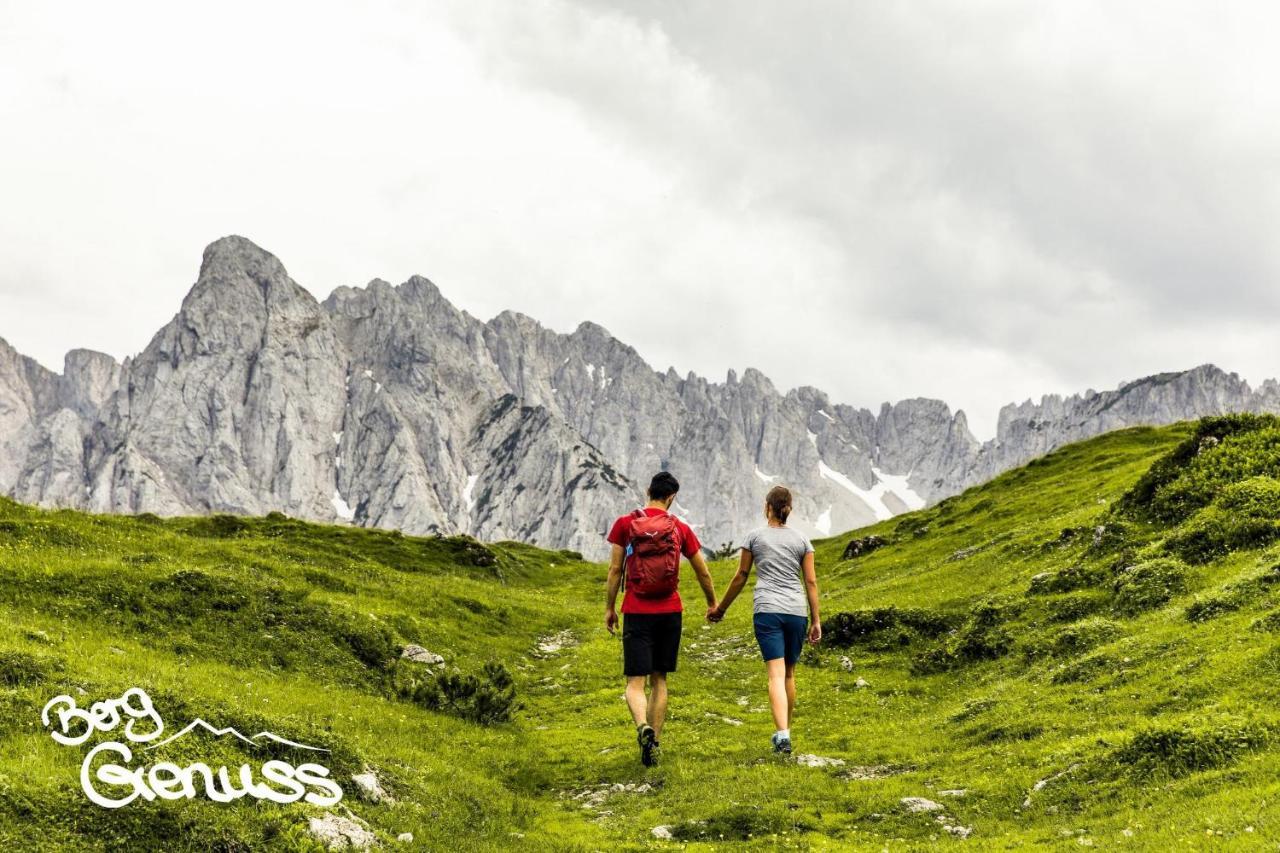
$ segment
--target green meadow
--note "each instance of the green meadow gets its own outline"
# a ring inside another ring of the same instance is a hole
[[[320,850],[307,822],[330,812],[361,826],[387,850],[882,849],[1064,847],[1274,849],[1280,841],[1280,711],[1280,421],[1237,415],[1159,429],[1129,429],[1070,446],[933,507],[817,543],[826,639],[802,658],[794,742],[801,760],[783,761],[770,753],[771,723],[745,595],[720,626],[701,622],[701,595],[687,570],[685,637],[658,768],[641,768],[622,694],[620,641],[602,628],[604,566],[527,546],[307,524],[283,517],[163,519],[45,511],[0,500],[0,850]],[[63,693],[85,706],[141,686],[173,732],[196,717],[249,735],[263,731],[329,751],[319,756],[198,733],[146,754],[146,761],[258,767],[267,759],[321,762],[347,794],[336,807],[258,800],[140,799],[113,811],[92,804],[80,787],[81,764],[92,745],[121,735],[102,732],[82,747],[57,744],[40,721],[45,702]],[[886,544],[853,560],[841,559],[849,540],[874,535]],[[374,803],[351,780],[371,772],[386,795]],[[400,657],[410,643],[443,657],[437,666]],[[736,560],[713,565],[719,590],[736,569]]]

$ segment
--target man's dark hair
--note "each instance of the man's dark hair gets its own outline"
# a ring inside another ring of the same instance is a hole
[[[655,475],[652,479],[648,489],[648,495],[651,500],[665,500],[679,491],[679,483],[671,473],[664,471]]]

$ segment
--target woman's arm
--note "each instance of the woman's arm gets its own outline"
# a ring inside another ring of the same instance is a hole
[[[808,551],[803,560],[803,573],[811,619],[808,638],[810,642],[815,644],[819,642],[822,635],[819,605],[819,594],[816,576],[814,552]]]
[[[732,579],[716,611],[721,619],[730,606],[742,590],[748,580],[753,562],[753,554],[745,548],[741,550],[740,565],[738,571]]]

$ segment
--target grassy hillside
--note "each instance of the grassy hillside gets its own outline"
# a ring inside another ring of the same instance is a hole
[[[86,749],[54,744],[39,722],[44,702],[62,692],[90,702],[143,686],[173,730],[196,717],[247,733],[266,731],[332,750],[323,760],[348,792],[343,803],[391,849],[619,849],[668,848],[912,849],[933,843],[975,848],[1091,844],[1157,850],[1210,843],[1243,848],[1280,840],[1275,773],[1280,636],[1280,429],[1273,419],[1229,418],[1162,429],[1128,430],[1071,446],[935,507],[817,544],[828,641],[802,660],[795,743],[817,766],[777,761],[767,751],[771,725],[745,597],[718,627],[703,626],[691,609],[659,768],[641,768],[621,695],[620,644],[599,626],[604,567],[509,542],[492,546],[304,524],[279,517],[170,520],[89,516],[0,504],[0,846],[6,849],[310,849],[305,820],[325,809],[263,802],[140,801],[110,812],[86,801],[77,777]],[[227,738],[194,737],[150,753],[177,761],[260,765],[265,751]],[[398,659],[406,642],[440,653],[463,682],[433,678],[431,666]],[[395,801],[361,800],[349,778],[369,769]],[[889,543],[866,556],[842,562],[846,541],[871,534]],[[513,678],[517,704],[503,720],[505,679],[490,663],[502,664]],[[913,813],[901,800],[926,797],[942,810]],[[722,590],[734,566],[714,567]],[[486,701],[467,698],[467,675]],[[266,751],[297,762],[286,746]],[[685,600],[701,601],[690,577]]]

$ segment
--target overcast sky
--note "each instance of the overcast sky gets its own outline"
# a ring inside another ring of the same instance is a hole
[[[1280,373],[1280,86],[1275,4],[1145,2],[570,2],[566,0],[358,3],[185,3],[0,2],[0,336],[52,368],[72,346],[125,355],[141,350],[194,282],[203,246],[225,233],[243,234],[279,256],[296,280],[321,299],[337,286],[427,275],[458,305],[484,320],[509,307],[565,332],[589,318],[637,348],[653,365],[723,379],[728,368],[760,367],[782,388],[810,383],[855,406],[926,395],[965,409],[978,436],[989,436],[1000,404],[1213,362],[1255,381]]]

